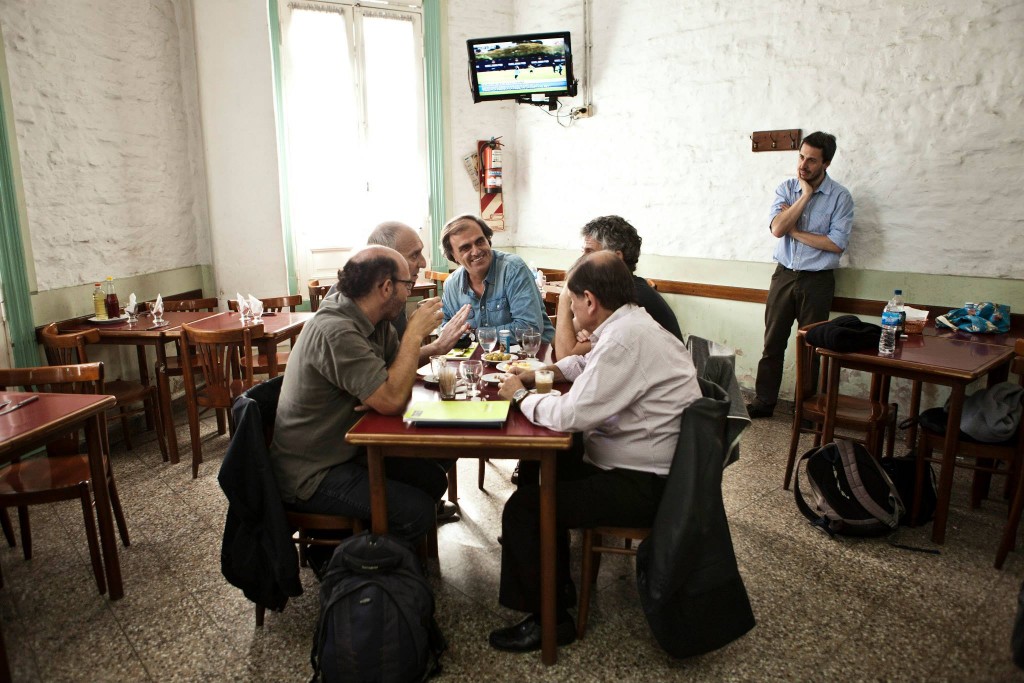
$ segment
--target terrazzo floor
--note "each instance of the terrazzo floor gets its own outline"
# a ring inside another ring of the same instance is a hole
[[[489,649],[487,632],[518,617],[497,605],[500,512],[510,490],[511,462],[488,463],[485,491],[476,490],[476,460],[459,462],[462,519],[440,527],[440,578],[432,567],[438,621],[449,642],[441,681],[1024,681],[1010,661],[1009,639],[1024,568],[1024,551],[1012,552],[1002,572],[991,567],[1007,505],[994,499],[973,512],[967,505],[967,477],[958,474],[945,546],[931,544],[929,527],[900,530],[892,539],[833,540],[808,526],[781,485],[789,434],[788,415],[755,422],[744,436],[740,461],[725,471],[723,488],[738,560],[758,623],[748,635],[718,651],[680,662],[664,655],[650,635],[636,596],[631,559],[605,556],[585,640],[560,649],[558,665],[544,668],[537,654],[513,655]],[[75,502],[32,508],[34,558],[25,562],[19,548],[0,547],[5,587],[0,590],[0,617],[15,681],[305,681],[310,677],[309,652],[317,611],[318,585],[310,569],[300,571],[305,593],[256,629],[251,605],[219,572],[220,541],[226,504],[215,477],[227,443],[210,418],[204,424],[204,462],[197,481],[189,476],[187,427],[178,429],[185,460],[177,466],[162,463],[152,435],[130,452],[115,444],[112,459],[131,534],[131,547],[119,547],[126,597],[114,603],[97,594],[88,561],[80,508]],[[938,555],[897,549],[890,542],[938,550]],[[578,537],[574,536],[574,575],[578,576]]]

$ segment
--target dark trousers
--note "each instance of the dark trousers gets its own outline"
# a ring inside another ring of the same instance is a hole
[[[645,527],[652,524],[664,489],[665,479],[651,473],[623,469],[603,470],[583,462],[582,440],[577,439],[571,451],[559,454],[557,469],[556,500],[556,589],[559,610],[566,610],[564,585],[569,583],[569,529],[608,525]],[[506,607],[525,612],[540,613],[540,490],[536,484],[524,483],[521,477],[519,489],[506,502],[502,520],[502,554],[499,602]],[[523,460],[522,465],[533,464]]]
[[[437,461],[426,459],[386,458],[385,469],[389,532],[414,543],[435,526],[436,505],[448,486],[445,470]],[[343,515],[369,520],[371,516],[369,482],[365,455],[330,469],[312,496],[307,501],[298,501],[289,508],[301,512]]]
[[[794,320],[800,327],[828,319],[834,293],[835,283],[833,271],[793,271],[779,264],[773,274],[765,311],[765,333],[763,354],[758,366],[756,384],[756,396],[763,403],[773,405],[777,402],[783,374],[784,357]],[[815,374],[817,367],[815,358]]]

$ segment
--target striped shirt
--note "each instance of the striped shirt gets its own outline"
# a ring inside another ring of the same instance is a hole
[[[690,355],[683,344],[654,320],[644,309],[634,305],[627,305],[619,308],[591,334],[592,350],[584,356],[569,356],[555,363],[565,378],[573,383],[573,389],[562,396],[529,395],[521,403],[522,412],[532,423],[560,431],[583,432],[587,462],[603,469],[623,468],[667,475],[674,456],[682,411],[702,395]]]

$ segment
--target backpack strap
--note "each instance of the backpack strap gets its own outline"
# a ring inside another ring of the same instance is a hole
[[[819,528],[827,533],[830,537],[834,537],[835,533],[831,526],[830,522],[825,515],[815,515],[805,500],[800,490],[799,482],[801,467],[811,456],[819,451],[819,448],[814,448],[805,453],[796,464],[793,481],[795,498],[798,508],[809,521],[811,525]]]
[[[882,523],[892,529],[897,528],[900,515],[904,510],[896,488],[891,479],[875,458],[868,454],[868,460],[887,485],[889,490],[888,499],[894,508],[892,512],[884,508],[876,502],[868,492],[860,473],[855,446],[853,442],[843,439],[836,439],[835,442],[841,458],[847,480],[850,484],[851,490],[865,510]]]

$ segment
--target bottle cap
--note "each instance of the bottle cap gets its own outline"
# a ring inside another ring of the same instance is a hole
[[[901,295],[902,295],[902,290],[900,289],[896,289],[895,291],[894,289],[894,294]]]

